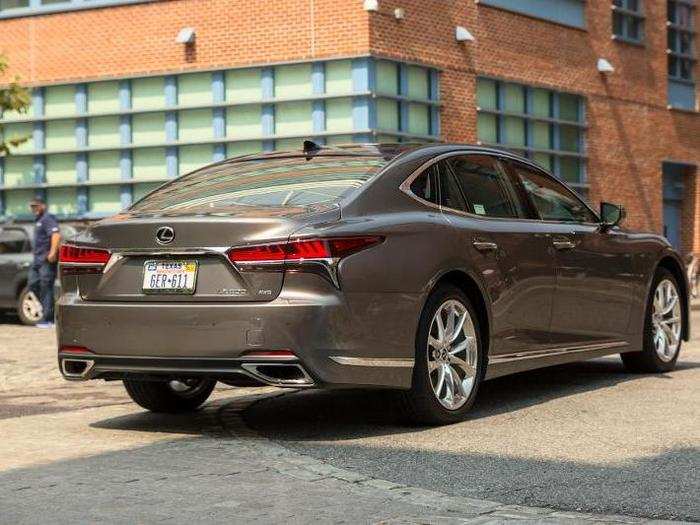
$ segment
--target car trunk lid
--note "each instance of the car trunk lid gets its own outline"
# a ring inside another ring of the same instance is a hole
[[[126,213],[98,223],[80,237],[81,245],[108,248],[113,255],[103,273],[80,274],[78,281],[79,291],[83,299],[93,301],[166,302],[225,302],[270,301],[279,296],[284,274],[279,269],[243,271],[230,261],[225,253],[233,247],[285,241],[297,230],[312,222],[330,222],[339,219],[340,213],[337,205],[326,204],[283,208],[243,206],[238,210],[227,210],[226,214],[187,213],[149,214]],[[144,290],[144,279],[153,278],[155,265],[162,262],[158,271],[183,264],[196,266],[193,290]],[[172,239],[158,240],[158,232],[167,227],[172,234]]]

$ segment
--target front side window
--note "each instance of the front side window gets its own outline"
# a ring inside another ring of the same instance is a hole
[[[513,187],[497,161],[491,157],[476,155],[466,155],[449,158],[446,162],[453,177],[454,184],[463,198],[467,211],[476,215],[500,218],[521,218],[525,216]]]
[[[643,40],[643,29],[644,17],[642,11],[642,0],[613,0],[612,22],[614,38],[620,40],[638,43]]]
[[[585,141],[586,123],[585,101],[582,96],[482,77],[477,79],[477,136],[480,144],[505,149],[530,159],[572,186],[583,196],[587,191],[587,183],[585,175],[586,155]]]
[[[18,230],[5,230],[0,232],[0,255],[7,254],[18,254],[27,251],[29,247],[29,242],[26,234]]]
[[[519,180],[523,186],[539,216],[543,220],[585,223],[592,223],[597,222],[597,218],[587,207],[583,202],[564,186],[550,178],[518,163],[513,163],[514,170]]]

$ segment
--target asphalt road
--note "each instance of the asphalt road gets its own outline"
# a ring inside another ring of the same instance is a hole
[[[192,415],[158,416],[143,412],[129,401],[119,383],[69,383],[60,379],[55,362],[55,340],[52,332],[18,326],[9,319],[0,320],[0,523],[73,522],[232,521],[236,522],[437,523],[496,520],[534,512],[550,512],[543,521],[559,523],[565,516],[550,509],[700,521],[700,339],[684,347],[678,370],[669,374],[646,376],[626,374],[616,357],[531,372],[485,383],[469,421],[442,428],[414,428],[401,422],[391,395],[384,392],[294,392],[271,398],[272,390],[219,388],[204,410]],[[538,510],[500,508],[487,516],[489,501],[549,508]],[[272,440],[260,442],[245,437],[249,427]],[[255,403],[249,396],[263,394]]]
[[[293,450],[360,473],[455,495],[484,498],[511,504],[545,506],[578,511],[615,513],[646,517],[700,521],[700,339],[696,339],[684,348],[676,371],[656,376],[626,374],[618,356],[524,373],[484,383],[469,421],[443,428],[414,428],[404,425],[391,398],[386,393],[305,391],[258,403],[246,412],[246,421],[259,432]],[[700,326],[700,315],[695,312],[695,327]]]

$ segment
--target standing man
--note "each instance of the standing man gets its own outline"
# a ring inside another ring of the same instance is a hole
[[[55,217],[47,212],[47,206],[43,199],[36,197],[30,203],[30,207],[35,218],[34,251],[33,263],[28,275],[28,286],[40,300],[43,312],[42,320],[35,326],[41,328],[54,328],[54,285],[56,277],[60,235],[58,223]]]

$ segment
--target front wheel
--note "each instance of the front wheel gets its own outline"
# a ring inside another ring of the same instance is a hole
[[[663,268],[659,268],[655,274],[647,304],[645,317],[643,347],[642,351],[620,354],[627,369],[633,372],[650,373],[668,372],[674,369],[680,352],[683,329],[683,310],[677,280],[671,272]]]
[[[405,410],[411,420],[420,424],[448,424],[458,422],[464,419],[475,399],[483,374],[485,360],[483,355],[478,318],[471,302],[461,290],[451,285],[443,285],[434,291],[428,300],[420,319],[416,343],[416,356],[411,390],[402,394]]]
[[[123,382],[127,392],[133,401],[142,407],[152,412],[161,413],[178,413],[196,410],[200,406],[209,398],[217,382],[206,379],[195,379],[160,381],[144,381],[125,379]]]

